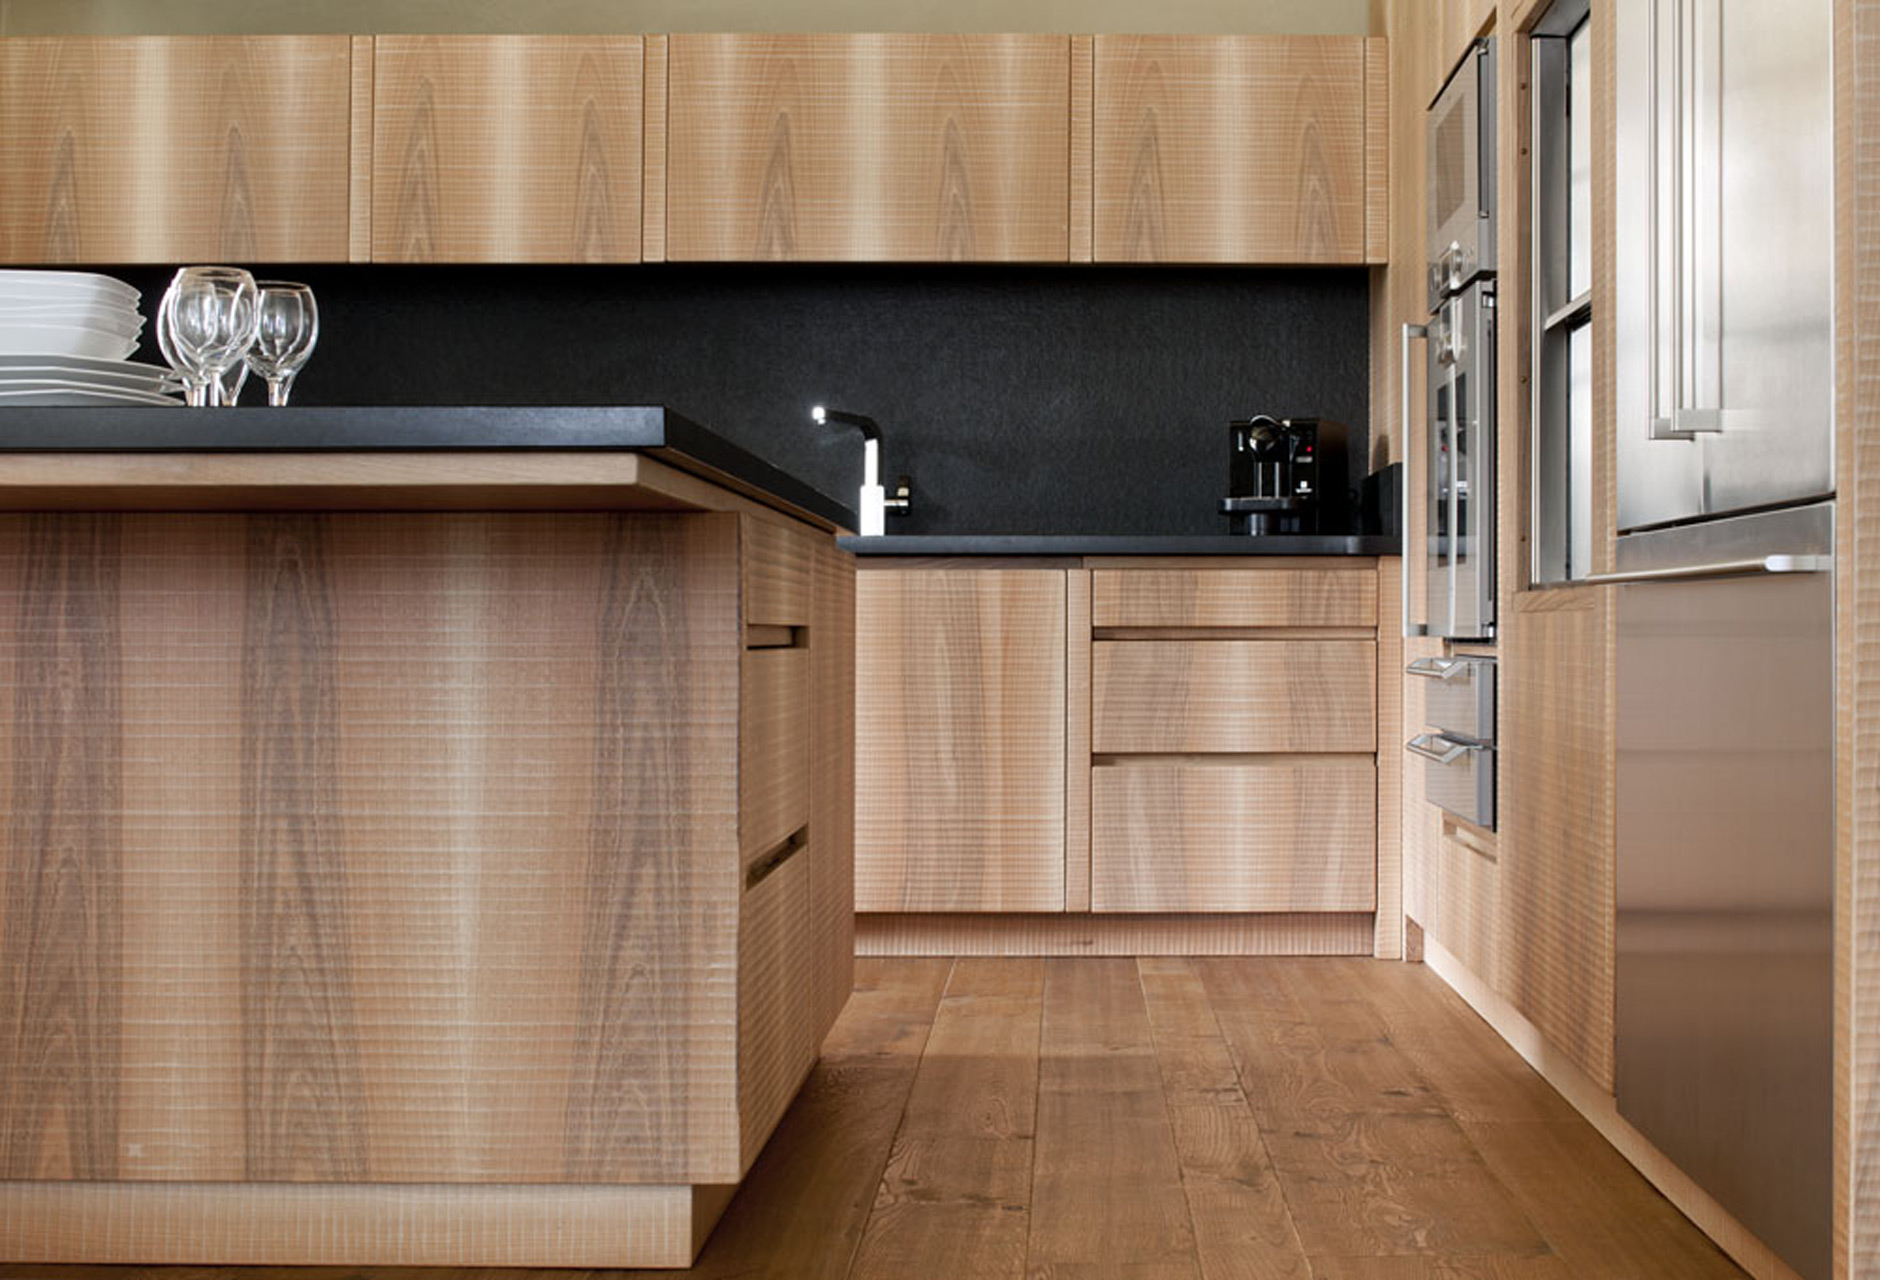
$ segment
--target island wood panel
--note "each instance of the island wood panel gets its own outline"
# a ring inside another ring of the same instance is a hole
[[[799,627],[809,623],[820,543],[827,540],[808,528],[790,520],[747,517],[741,525],[745,623],[752,626]]]
[[[1505,838],[1501,841],[1500,898],[1504,955],[1497,967],[1507,999],[1582,1071],[1608,1091],[1613,1087],[1613,994],[1615,883],[1613,616],[1606,588],[1530,592],[1519,597],[1505,672]]]
[[[1379,559],[1377,581],[1379,612],[1377,656],[1378,683],[1377,726],[1376,868],[1377,874],[1376,929],[1374,955],[1380,959],[1403,959],[1405,890],[1404,845],[1401,818],[1403,791],[1403,723],[1404,639],[1402,632],[1400,585],[1404,562],[1398,556]]]
[[[1363,263],[1368,259],[1366,38],[1333,36],[1096,36],[1094,58],[1094,240],[1096,261],[1232,263]]]
[[[854,984],[856,759],[857,737],[857,615],[855,558],[835,545],[830,537],[813,535],[813,585],[810,644],[813,672],[812,747],[815,763],[810,800],[810,829],[813,834],[810,901],[813,915],[799,925],[821,951],[812,972],[814,1043],[818,1045],[847,1003]]]
[[[644,48],[640,36],[462,36],[382,35],[375,39],[372,257],[381,262],[639,262],[641,255]]]
[[[1092,909],[1097,912],[1372,911],[1376,903],[1376,765],[1371,756],[1329,756],[1246,761],[1126,760],[1092,770]]]
[[[856,35],[676,34],[670,37],[666,243],[672,261],[1068,261],[1069,255],[1070,157],[1070,38],[1050,35]]]
[[[812,975],[820,940],[811,937],[813,867],[818,851],[808,842],[743,892],[739,918],[738,987],[738,1065],[740,1140],[738,1179],[742,1178],[810,1070],[827,1027],[818,1017]]]
[[[48,880],[42,831],[63,821],[57,791],[9,792],[11,827],[0,943],[69,924],[70,909],[30,886],[109,885],[116,899],[87,907],[106,928],[121,918],[122,952],[14,970],[7,1053],[33,1052],[50,1068],[5,1072],[6,1177],[329,1182],[732,1182],[740,1171],[736,1065],[738,573],[735,516],[573,515],[27,515],[0,517],[0,665],[16,673],[57,657],[68,677],[53,704],[9,704],[0,739],[15,762],[63,740],[66,761],[94,734],[118,743],[121,802],[85,806],[98,838],[61,837],[70,870]],[[56,618],[117,641],[116,669],[79,663]],[[80,554],[115,523],[120,548],[98,571],[116,581],[116,598],[86,579]],[[67,1030],[79,1010],[105,1011],[122,1005],[120,1044]],[[115,1128],[115,1158],[104,1163],[101,1137]],[[31,566],[57,546],[57,572]]]
[[[872,570],[859,576],[857,610],[862,623],[857,652],[856,905],[860,911],[1063,911],[1065,903],[1066,582],[1063,570]]]
[[[1376,644],[1372,640],[1146,640],[1100,641],[1093,644],[1093,750],[1099,754],[1160,753],[1323,752],[1376,752]]]
[[[1097,570],[1092,572],[1092,622],[1097,627],[1187,628],[1192,627],[1377,627],[1377,579],[1372,560],[1360,560],[1355,569],[1325,570]]]
[[[37,37],[0,40],[0,239],[0,260],[11,264],[348,261],[352,105],[350,40],[347,36],[179,37]]]

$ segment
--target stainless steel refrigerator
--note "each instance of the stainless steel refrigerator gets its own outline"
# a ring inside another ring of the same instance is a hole
[[[1833,998],[1833,469],[1831,12],[1828,0],[1642,0],[1613,7],[1617,69],[1617,430],[1618,588],[1616,1093],[1619,1112],[1805,1278],[1830,1275]]]

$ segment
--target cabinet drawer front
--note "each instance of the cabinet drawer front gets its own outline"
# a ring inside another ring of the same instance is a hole
[[[810,621],[812,568],[817,554],[817,540],[827,538],[807,528],[764,517],[741,516],[740,531],[743,578],[744,621],[747,625],[791,627],[807,625]]]
[[[806,647],[746,650],[742,668],[744,684],[740,730],[739,813],[740,850],[745,864],[769,851],[808,821],[810,806],[810,723],[809,702],[810,652]]]
[[[1224,752],[1374,752],[1375,748],[1376,644],[1372,641],[1220,641],[1106,641],[1093,644],[1093,750],[1100,754]]]
[[[1242,763],[1126,761],[1093,769],[1092,910],[1102,912],[1369,911],[1375,908],[1376,770],[1371,758],[1329,757],[1322,759]]]
[[[774,1128],[814,1062],[825,1025],[818,1016],[816,970],[820,938],[814,927],[817,847],[808,842],[744,892],[740,908],[738,966],[738,1103],[741,1163],[728,1182],[739,1179]]]
[[[1300,570],[1094,570],[1092,576],[1092,622],[1097,627],[1375,627],[1377,623],[1376,572]]]

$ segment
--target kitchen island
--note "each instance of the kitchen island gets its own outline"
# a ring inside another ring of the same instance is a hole
[[[0,852],[0,1255],[14,1261],[620,1267],[688,1264],[809,1070],[852,982],[853,568],[831,535],[852,523],[838,506],[664,410],[67,410],[0,413],[0,738],[5,837]]]

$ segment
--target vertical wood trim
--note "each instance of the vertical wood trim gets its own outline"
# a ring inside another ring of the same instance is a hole
[[[1403,958],[1403,906],[1402,831],[1398,818],[1402,801],[1403,737],[1402,712],[1403,650],[1400,581],[1404,561],[1399,557],[1386,557],[1379,560],[1377,579],[1378,605],[1377,681],[1378,701],[1376,868],[1377,881],[1374,956],[1382,960]]]
[[[669,39],[667,35],[647,35],[644,42],[643,111],[642,262],[663,263],[666,257],[668,151]]]
[[[337,638],[323,519],[318,516],[254,516],[248,528],[241,689],[241,947],[246,1171],[252,1179],[354,1182],[367,1176],[365,1097],[353,1000],[352,948],[339,800]]]
[[[351,39],[350,153],[349,162],[349,262],[368,263],[371,257],[372,180],[373,162],[373,103],[375,38],[368,36],[356,36]]]
[[[1091,908],[1091,573],[1086,570],[1069,570],[1067,574],[1065,789],[1065,911],[1088,912]]]
[[[1094,188],[1093,183],[1093,83],[1094,37],[1087,35],[1070,37],[1069,224],[1069,262],[1086,263],[1093,261]]]
[[[1837,547],[1837,976],[1835,1110],[1835,1276],[1840,1280],[1872,1274],[1880,1267],[1880,1049],[1872,1030],[1880,1025],[1880,672],[1872,658],[1880,636],[1880,0],[1836,0],[1834,51],[1835,84]]]
[[[1364,260],[1370,264],[1385,264],[1389,258],[1389,189],[1390,85],[1388,40],[1384,37],[1368,37],[1365,42],[1364,70],[1365,84],[1365,136],[1364,179],[1365,237]]]
[[[16,650],[11,663],[4,863],[0,865],[0,1164],[0,1178],[112,1179],[118,1171],[122,853],[119,637],[119,517],[39,515],[10,522],[21,538],[7,572],[17,592],[16,636],[32,638]]]

